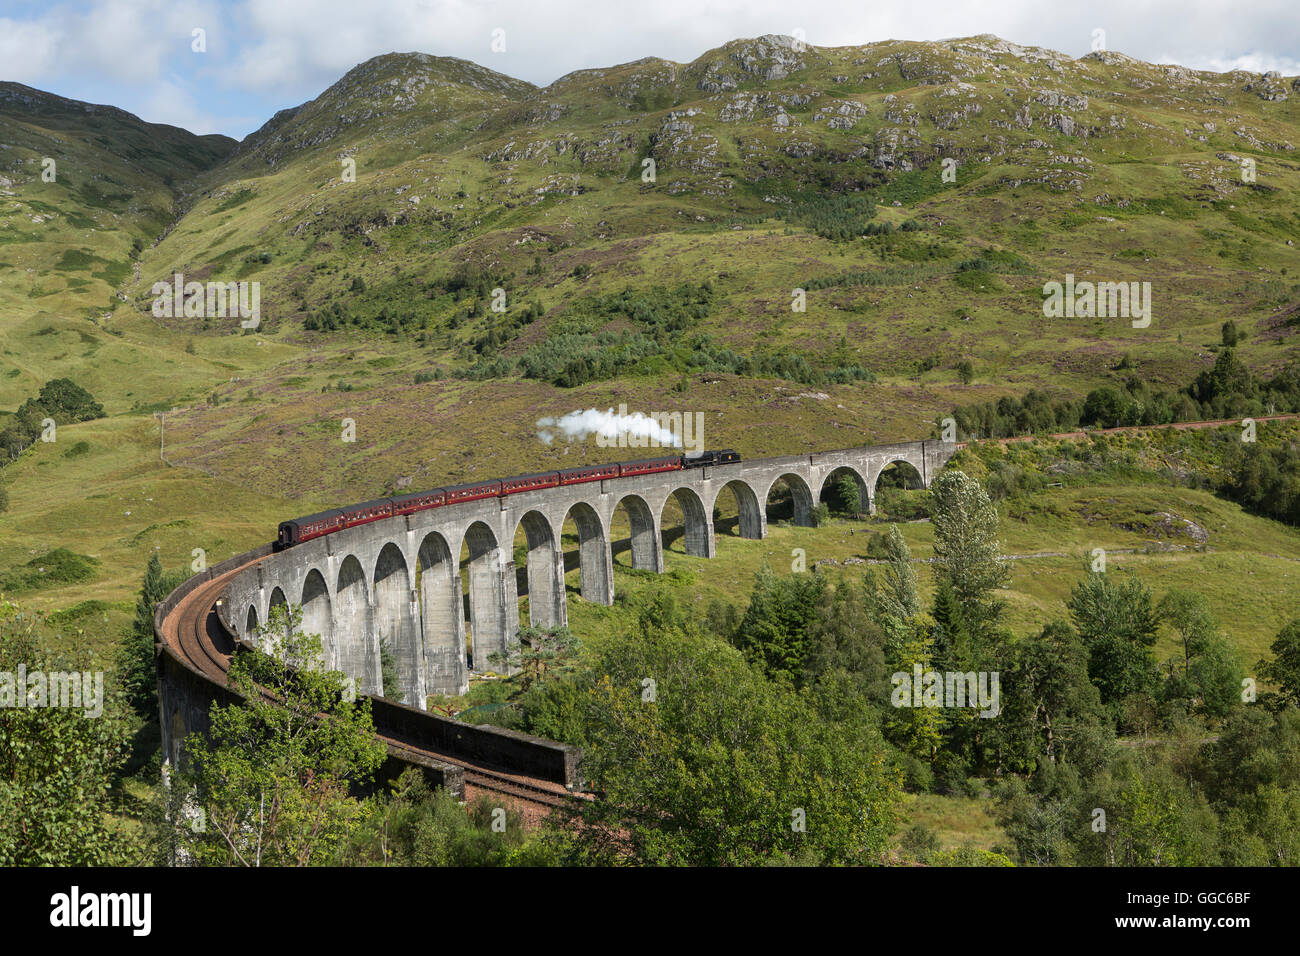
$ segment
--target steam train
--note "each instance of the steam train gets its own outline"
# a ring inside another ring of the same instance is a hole
[[[406,515],[447,505],[579,483],[645,475],[741,461],[740,456],[734,449],[694,452],[678,456],[570,468],[557,471],[449,486],[395,497],[378,499],[347,507],[308,515],[280,523],[274,548],[278,551],[336,531],[395,516]]]

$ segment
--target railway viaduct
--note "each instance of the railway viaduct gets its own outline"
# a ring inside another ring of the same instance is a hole
[[[780,481],[791,491],[795,523],[809,526],[818,496],[832,476],[843,472],[856,480],[863,512],[873,511],[876,485],[883,469],[898,461],[911,465],[926,488],[957,449],[952,443],[921,441],[765,459],[558,487],[442,507],[343,530],[264,557],[230,577],[216,608],[227,629],[241,641],[256,643],[256,629],[276,604],[301,604],[304,630],[322,636],[326,665],[351,677],[365,695],[382,694],[381,647],[386,647],[395,661],[402,704],[423,709],[428,693],[464,694],[471,669],[504,671],[506,666],[491,658],[519,646],[518,577],[526,582],[531,623],[537,627],[566,624],[565,565],[560,532],[568,518],[577,526],[582,599],[608,605],[614,598],[611,526],[619,507],[628,515],[632,568],[663,572],[663,515],[669,499],[675,499],[683,515],[685,553],[710,559],[715,553],[714,507],[725,490],[735,496],[740,537],[762,539],[767,531],[766,503]],[[524,574],[517,574],[513,557],[516,532],[522,527],[528,545]],[[459,556],[468,549],[468,601],[462,591]],[[466,654],[466,602],[473,660]]]

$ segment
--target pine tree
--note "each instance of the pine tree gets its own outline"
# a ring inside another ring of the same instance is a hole
[[[818,602],[826,589],[826,581],[816,574],[800,574],[777,577],[766,564],[757,572],[750,604],[735,634],[734,642],[750,661],[759,663],[770,677],[780,674],[793,678],[803,672],[808,648],[808,628],[815,615]]]
[[[149,718],[157,716],[157,697],[153,623],[155,607],[185,578],[182,572],[164,572],[157,553],[151,556],[146,568],[137,602],[135,615],[119,655],[119,669],[123,686],[130,704],[142,717]]]
[[[942,578],[937,587],[932,608],[932,614],[937,626],[935,638],[934,659],[936,667],[947,670],[960,662],[969,648],[969,633],[962,607],[950,582]]]

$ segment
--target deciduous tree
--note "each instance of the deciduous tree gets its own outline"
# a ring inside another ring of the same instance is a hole
[[[342,673],[323,671],[319,635],[301,633],[301,608],[278,605],[257,632],[259,649],[236,654],[229,671],[230,685],[244,697],[242,704],[212,704],[209,735],[191,734],[185,742],[186,760],[174,779],[172,817],[181,858],[200,863],[243,866],[304,865],[330,858],[360,820],[365,807],[349,793],[350,787],[368,782],[385,758],[385,748],[375,735],[367,699],[356,700]]]
[[[1009,569],[1000,559],[1000,549],[997,539],[998,517],[996,509],[979,483],[960,471],[945,471],[932,484],[930,491],[931,511],[935,540],[935,569],[937,576],[948,581],[964,611],[969,625],[989,624],[1000,614],[1001,602],[990,597],[990,592],[1003,586],[1009,580]]]

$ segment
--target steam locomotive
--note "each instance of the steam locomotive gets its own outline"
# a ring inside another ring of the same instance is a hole
[[[629,477],[737,462],[741,460],[737,451],[728,449],[687,453],[679,456],[577,467],[557,471],[449,486],[395,497],[378,499],[340,509],[335,509],[281,522],[274,548],[278,551],[336,531],[391,517],[404,515],[452,504],[572,484]]]

